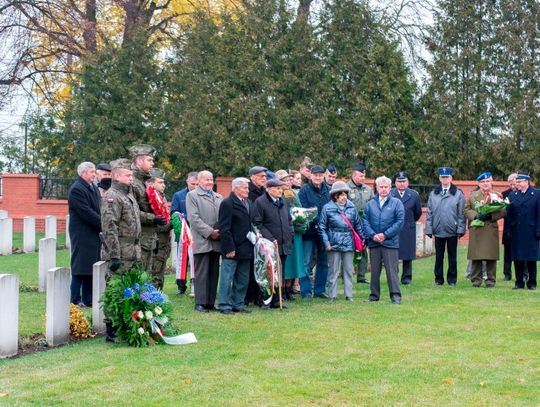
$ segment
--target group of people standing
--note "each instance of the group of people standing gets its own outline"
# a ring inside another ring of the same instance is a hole
[[[154,167],[154,149],[146,144],[130,147],[131,159],[119,159],[107,164],[82,163],[78,169],[79,177],[69,191],[70,231],[72,242],[72,272],[74,276],[90,275],[90,285],[87,278],[73,278],[71,302],[91,305],[91,265],[100,259],[107,261],[109,273],[121,273],[138,264],[151,273],[155,285],[162,289],[166,261],[170,253],[171,213],[178,212],[190,227],[192,240],[195,311],[208,312],[216,309],[225,314],[250,312],[248,304],[253,303],[264,309],[284,307],[299,294],[306,299],[315,297],[336,301],[339,275],[343,275],[345,300],[353,301],[353,274],[357,274],[356,282],[370,284],[369,302],[380,300],[380,274],[384,265],[392,303],[399,304],[401,300],[400,284],[407,285],[412,283],[412,262],[415,258],[416,223],[422,215],[421,201],[417,192],[409,188],[409,175],[404,170],[396,173],[393,181],[385,176],[375,178],[376,193],[365,183],[366,169],[363,164],[352,165],[348,182],[340,181],[334,165],[323,166],[314,164],[306,157],[297,171],[284,169],[273,172],[262,166],[251,167],[246,176],[232,179],[230,195],[226,198],[214,191],[214,175],[208,171],[188,173],[186,188],[174,194],[170,209],[163,194],[165,187],[165,172]],[[482,282],[482,266],[487,268],[486,287],[495,285],[495,262],[498,258],[498,219],[505,218],[504,244],[516,266],[516,288],[536,289],[536,264],[540,234],[540,192],[532,187],[527,174],[516,174],[513,190],[505,192],[511,203],[508,209],[486,216],[477,212],[477,205],[492,189],[492,174],[485,172],[478,177],[478,188],[466,201],[463,192],[452,183],[452,168],[439,168],[440,185],[429,195],[425,234],[435,238],[435,284],[444,285],[443,260],[447,251],[449,266],[445,282],[454,286],[457,281],[457,240],[465,234],[466,221],[483,220],[484,227],[471,229],[468,258],[472,261],[472,285],[479,286]],[[281,292],[265,299],[254,275],[254,252],[250,232],[255,232],[274,243],[282,270]],[[301,208],[317,208],[317,217],[301,229],[293,222],[292,209]],[[187,281],[181,277],[177,282],[179,295],[186,293]],[[107,324],[107,340],[115,340],[113,327]],[[98,170],[109,172],[110,176],[95,180]],[[371,282],[366,279],[368,256],[370,260]],[[398,272],[399,259],[402,263],[401,279]]]

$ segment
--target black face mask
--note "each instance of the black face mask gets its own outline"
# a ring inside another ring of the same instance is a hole
[[[99,180],[98,187],[99,187],[105,190],[107,190],[111,187],[112,179],[113,178],[103,178],[100,182]]]

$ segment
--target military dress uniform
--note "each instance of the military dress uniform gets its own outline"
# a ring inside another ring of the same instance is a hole
[[[363,211],[369,201],[373,198],[374,194],[372,190],[368,185],[364,184],[357,185],[351,178],[347,184],[350,189],[349,195],[348,199],[354,204],[359,213],[359,216],[362,217]],[[367,282],[366,277],[367,268],[368,260],[368,252],[369,251],[365,250],[363,255],[357,266],[357,282]]]
[[[139,213],[141,225],[141,236],[140,240],[142,265],[146,271],[151,272],[154,252],[157,246],[157,237],[155,221],[156,216],[151,209],[146,193],[146,187],[145,183],[150,177],[150,173],[144,173],[132,166],[134,178],[133,187],[133,194],[139,207]],[[129,150],[133,158],[140,155],[145,155],[154,156],[155,150],[153,147],[146,145],[134,145]]]

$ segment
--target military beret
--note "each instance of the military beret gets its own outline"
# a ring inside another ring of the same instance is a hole
[[[492,177],[492,173],[488,171],[484,171],[486,172],[483,172],[478,176],[476,180],[479,182],[485,179]]]
[[[408,172],[404,171],[398,171],[394,176],[395,180],[398,181],[404,181],[409,179],[409,175]]]
[[[275,175],[278,179],[282,180],[288,177],[290,177],[290,174],[285,170],[279,169],[281,170],[276,171]]]
[[[310,158],[307,156],[305,156],[303,160],[300,164],[300,168],[306,167],[309,168],[313,166],[314,165]]]
[[[277,178],[271,178],[273,179],[269,179],[267,183],[267,188],[278,187],[285,185],[283,184],[285,183]]]
[[[366,169],[365,165],[361,163],[357,163],[352,166],[352,170],[354,171],[365,172],[366,170]]]
[[[250,168],[248,173],[249,175],[250,176],[261,173],[262,172],[266,172],[267,170],[267,168],[260,166],[255,166]]]
[[[107,163],[101,163],[96,166],[96,170],[99,170],[111,172],[111,165]]]
[[[149,145],[143,144],[138,144],[140,145],[135,145],[129,148],[128,150],[132,157],[135,158],[135,157],[143,155],[154,156],[156,152],[155,148]]]
[[[334,164],[333,163],[329,163],[331,164],[328,164],[327,169],[326,169],[328,172],[333,174],[337,172],[337,170]]]
[[[442,167],[438,169],[438,175],[441,176],[452,176],[453,172],[453,169],[449,167]]]
[[[150,172],[149,174],[151,178],[159,178],[164,179],[166,174],[164,170],[159,168],[153,168]]]
[[[313,165],[311,168],[311,173],[313,174],[320,173],[324,173],[325,171],[325,169],[320,165]]]
[[[120,169],[120,168],[125,169],[130,169],[131,171],[131,161],[127,159],[123,158],[121,158],[110,162],[110,164],[111,170]]]

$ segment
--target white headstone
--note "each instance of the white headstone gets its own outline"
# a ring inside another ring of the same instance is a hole
[[[426,256],[429,256],[433,254],[433,239],[428,236],[425,236],[425,243],[424,252]]]
[[[177,247],[177,243],[175,240],[175,236],[174,232],[172,233],[171,234],[171,264],[173,271],[177,271],[176,270],[178,258]]]
[[[45,217],[45,238],[52,238],[56,239],[57,237],[57,220],[56,216],[50,215]]]
[[[13,232],[13,220],[10,218],[4,218],[0,220],[0,255],[8,255],[12,254]]]
[[[70,249],[71,248],[71,244],[69,231],[69,227],[70,215],[66,215],[65,222],[65,242],[66,248]]]
[[[103,312],[102,306],[99,302],[100,298],[106,287],[105,278],[108,266],[105,261],[100,261],[93,264],[93,275],[92,308],[93,330],[97,333],[101,333],[105,331],[104,313]]]
[[[71,273],[69,268],[55,268],[48,269],[47,274],[46,314],[46,339],[49,346],[57,346],[68,342],[70,333],[69,321],[70,311],[69,302],[70,304],[70,291]]]
[[[35,252],[36,246],[36,236],[35,231],[36,221],[34,217],[26,216],[23,220],[23,251],[27,253],[30,252]]]
[[[417,221],[416,226],[416,256],[419,257],[423,257],[424,255],[424,238],[423,227],[423,223]]]
[[[56,267],[56,239],[51,238],[39,239],[39,283],[38,288],[40,292],[46,291],[47,277],[47,271],[52,268]]]
[[[0,274],[0,358],[10,357],[17,354],[18,346],[18,337],[19,293],[19,276],[11,274]]]
[[[8,216],[8,211],[4,210],[0,210],[0,219],[7,218]]]

